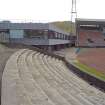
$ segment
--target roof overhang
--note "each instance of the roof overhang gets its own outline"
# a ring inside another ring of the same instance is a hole
[[[76,21],[76,25],[101,25],[105,26],[105,19],[85,19],[77,18]]]

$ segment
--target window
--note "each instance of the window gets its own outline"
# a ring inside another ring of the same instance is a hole
[[[49,38],[53,39],[55,35],[54,31],[48,31],[48,34]]]

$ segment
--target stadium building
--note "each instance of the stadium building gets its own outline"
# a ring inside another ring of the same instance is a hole
[[[12,23],[9,21],[4,21],[0,23],[0,38],[1,42],[19,43],[20,43],[28,45],[32,45],[44,48],[46,50],[56,50],[70,46],[72,43],[72,39],[71,41],[69,40],[74,38],[70,37],[69,33],[63,31],[51,24],[35,23]]]
[[[105,45],[105,20],[99,19],[78,19],[80,18],[76,19],[76,33],[77,37],[76,42],[76,46],[81,47],[104,47]]]

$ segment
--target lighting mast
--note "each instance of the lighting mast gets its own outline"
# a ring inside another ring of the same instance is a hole
[[[72,0],[72,4],[71,13],[71,30],[70,34],[72,35],[76,34],[75,25],[74,23],[76,18],[77,18],[77,13],[76,4],[76,0]]]

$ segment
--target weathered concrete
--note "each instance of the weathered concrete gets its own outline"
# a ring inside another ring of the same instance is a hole
[[[14,47],[16,48],[10,48],[2,44],[0,44],[0,98],[1,96],[1,86],[2,76],[5,66],[6,63],[9,58],[12,54],[18,50],[20,49],[15,47],[17,46]],[[1,99],[0,101],[0,105],[1,105]]]
[[[50,56],[42,54],[40,52],[29,50],[19,50],[21,51],[15,53],[8,61],[3,74],[2,83],[2,105],[105,105],[105,93],[102,92],[95,88],[91,86],[80,78],[78,77],[69,70],[62,61]]]

